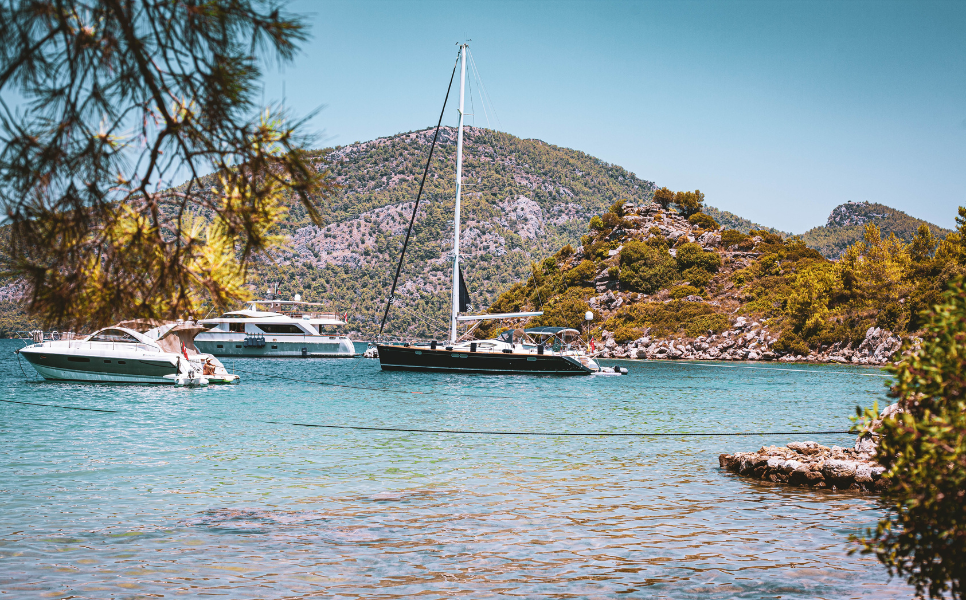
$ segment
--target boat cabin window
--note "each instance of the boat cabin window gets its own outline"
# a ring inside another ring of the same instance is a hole
[[[249,316],[244,314],[234,313],[227,313],[223,315],[223,318],[242,319],[252,318]]]
[[[258,324],[258,328],[266,333],[279,334],[303,334],[305,333],[299,326],[292,324]]]
[[[140,343],[140,341],[132,335],[126,332],[115,329],[105,329],[91,336],[89,341],[100,342],[127,343]]]
[[[245,323],[229,323],[229,331],[237,333],[245,333]]]

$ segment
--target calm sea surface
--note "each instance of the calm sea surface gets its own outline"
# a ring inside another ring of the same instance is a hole
[[[241,385],[201,389],[44,383],[24,361],[25,378],[13,352],[19,342],[1,341],[0,362],[4,400],[113,410],[103,413],[0,402],[0,598],[145,598],[150,597],[301,598],[504,597],[609,598],[619,594],[653,598],[909,598],[911,589],[889,576],[873,558],[848,554],[848,536],[874,524],[882,514],[871,498],[849,494],[785,489],[735,477],[718,468],[718,454],[805,439],[850,446],[853,436],[649,437],[536,437],[356,431],[296,426],[291,423],[466,430],[556,432],[725,432],[846,430],[856,405],[884,399],[884,379],[877,370],[850,367],[624,362],[631,375],[619,377],[548,378],[382,373],[377,361],[361,359],[228,360],[243,377]]]

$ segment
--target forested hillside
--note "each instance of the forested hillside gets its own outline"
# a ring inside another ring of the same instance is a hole
[[[836,261],[828,260],[801,240],[756,229],[746,233],[724,228],[700,211],[688,217],[655,203],[631,208],[616,202],[606,214],[593,217],[579,247],[565,246],[534,269],[533,275],[502,294],[489,310],[494,313],[540,310],[545,314],[514,326],[562,326],[585,329],[584,312],[593,311],[595,319],[588,332],[604,342],[604,357],[725,359],[730,360],[804,360],[882,364],[898,349],[900,337],[914,335],[922,326],[923,311],[938,303],[948,283],[966,274],[966,209],[960,207],[957,219],[958,231],[937,237],[922,223],[907,243],[892,235],[886,236],[871,219],[861,224],[863,235]],[[479,337],[493,336],[505,324],[492,322],[478,332]],[[839,210],[833,219],[853,219]]]
[[[248,274],[255,298],[277,282],[283,299],[299,294],[305,300],[327,303],[333,310],[349,313],[350,329],[367,338],[377,331],[434,132],[429,129],[313,152],[317,169],[328,169],[340,186],[334,196],[319,202],[324,221],[321,227],[312,225],[302,206],[294,202],[279,232],[288,239],[284,248],[256,260]],[[462,207],[462,242],[463,266],[475,311],[484,309],[515,284],[532,276],[534,266],[567,245],[578,247],[588,221],[618,201],[641,205],[654,198],[655,185],[623,169],[581,152],[486,129],[466,127],[464,143],[464,193]],[[455,128],[443,128],[430,170],[386,333],[406,337],[440,337],[447,328],[455,186]],[[875,223],[886,237],[892,232],[907,243],[922,222],[886,206],[864,203],[839,206],[826,224],[803,235],[804,243],[832,259],[863,236],[866,223]],[[0,286],[0,336],[41,325],[27,318],[19,298],[23,285],[9,281]],[[780,232],[708,205],[702,209],[724,228],[745,234],[752,230],[775,235]],[[949,231],[929,225],[934,235],[945,235]],[[215,178],[207,177],[203,185],[215,185]]]
[[[860,202],[850,202],[836,207],[830,215],[826,225],[811,229],[801,236],[806,245],[819,251],[825,258],[839,258],[847,248],[863,238],[866,223],[874,223],[886,238],[893,234],[899,239],[907,243],[911,241],[922,224],[928,226],[934,236],[944,236],[950,233],[949,230],[910,216],[903,212],[878,203]]]
[[[619,199],[641,203],[650,198],[654,183],[581,152],[489,130],[469,127],[464,129],[464,175],[461,248],[465,274],[474,306],[480,311],[515,282],[529,275],[531,262],[541,260],[564,244],[577,242],[588,218]],[[283,297],[300,293],[303,299],[328,303],[336,310],[349,312],[351,329],[370,335],[377,330],[434,132],[431,128],[319,152],[342,187],[336,196],[323,204],[324,227],[313,226],[300,208],[293,208],[282,232],[291,238],[287,248],[256,264],[249,279],[261,294],[273,282],[278,280]],[[410,336],[438,335],[447,328],[455,188],[455,128],[443,128],[433,159],[386,333]]]

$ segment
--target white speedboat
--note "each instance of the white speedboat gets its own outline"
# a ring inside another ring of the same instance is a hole
[[[217,358],[199,353],[191,343],[191,337],[198,329],[177,324],[167,324],[158,329],[145,332],[121,325],[105,328],[85,337],[65,340],[42,340],[17,351],[47,380],[102,382],[107,383],[152,383],[182,385],[207,385],[211,383],[230,383],[238,380],[238,376],[228,373]]]
[[[323,304],[294,301],[263,300],[250,302],[245,309],[225,313],[220,317],[201,320],[200,324],[212,328],[198,334],[194,340],[200,351],[217,356],[227,357],[353,357],[358,355],[352,342],[346,335],[338,333],[335,329],[346,325],[344,317],[334,313],[319,312],[316,308]]]

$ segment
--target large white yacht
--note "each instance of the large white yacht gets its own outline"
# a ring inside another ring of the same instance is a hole
[[[228,312],[217,318],[205,319],[199,322],[210,329],[197,335],[194,340],[200,351],[217,356],[244,357],[353,357],[358,355],[351,340],[336,330],[346,324],[344,316],[333,313],[321,312],[322,304],[299,301],[261,300],[249,302],[244,309]]]

